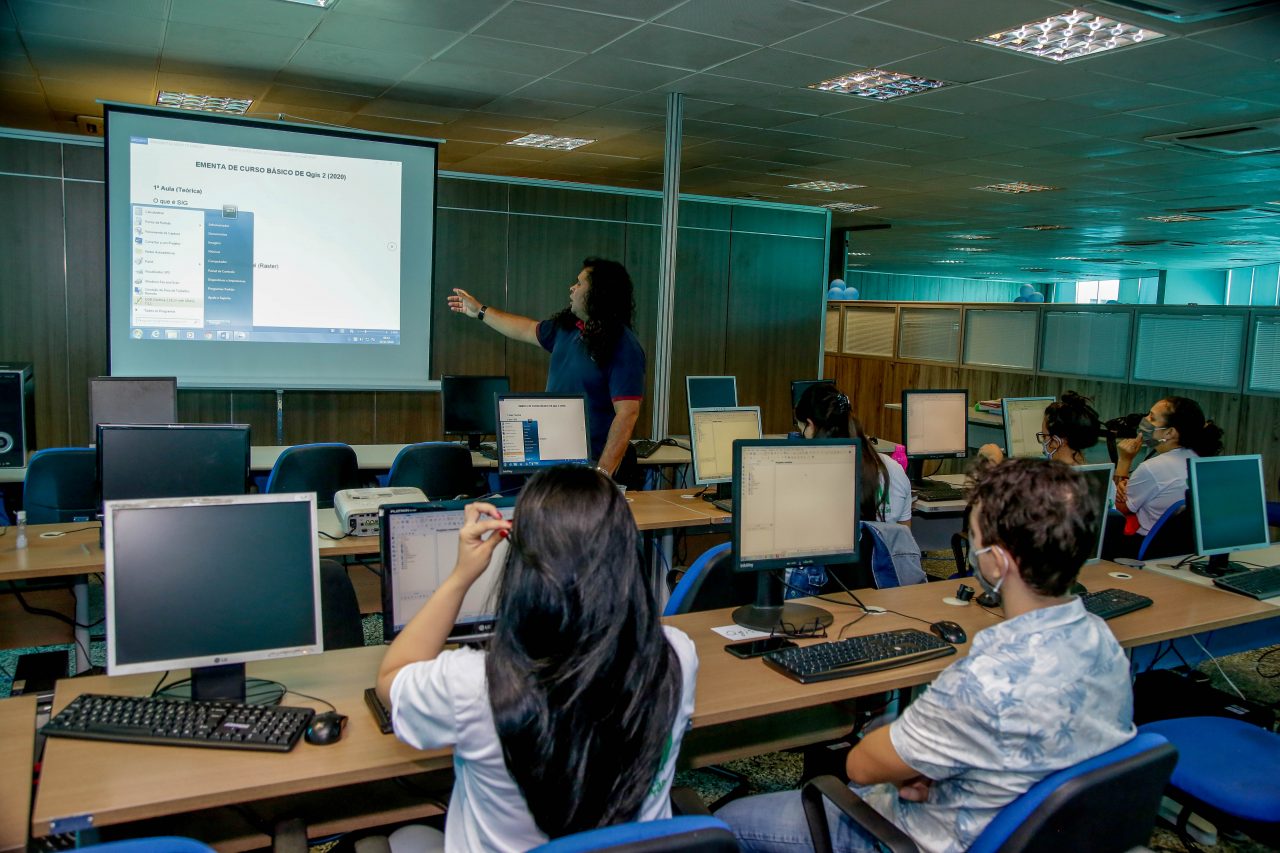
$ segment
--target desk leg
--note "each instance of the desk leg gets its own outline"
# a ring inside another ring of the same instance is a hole
[[[86,672],[92,665],[88,657],[88,652],[90,641],[89,628],[79,626],[87,626],[89,622],[89,604],[88,577],[84,575],[78,575],[75,580],[73,586],[73,592],[75,600],[75,620],[77,624],[73,630],[75,640],[74,645],[75,674]]]

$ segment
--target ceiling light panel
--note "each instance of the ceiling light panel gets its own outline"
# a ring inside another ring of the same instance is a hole
[[[953,239],[976,241],[974,240],[989,240],[994,239],[994,236],[974,234],[954,234],[949,236]]]
[[[1020,230],[1041,231],[1066,230],[1070,228],[1070,226],[1051,224],[1038,224],[1036,225],[1020,226]]]
[[[1165,36],[1160,32],[1121,22],[1096,14],[1079,10],[1052,16],[1045,19],[973,39],[974,42],[1040,58],[1060,62],[1092,56],[1114,49],[1149,42]]]
[[[860,212],[879,209],[878,205],[863,204],[855,203],[836,202],[822,205],[825,208],[837,212]]]
[[[953,251],[969,253],[980,253],[991,252],[992,250],[987,248],[971,247],[951,247],[950,250]]]
[[[857,256],[861,257],[870,256],[871,253],[868,252],[850,251],[847,252],[847,256]]]
[[[973,188],[978,190],[1011,194],[1052,191],[1062,189],[1058,187],[1031,184],[1019,181],[1012,181],[981,186]]]
[[[958,259],[944,259],[942,260],[935,260],[931,263],[938,264],[962,264],[966,262]]]
[[[1208,221],[1209,217],[1204,217],[1187,214],[1168,214],[1142,217],[1143,220],[1165,223],[1174,223],[1198,221]]]
[[[946,87],[946,82],[880,69],[865,69],[813,84],[808,88],[885,101],[904,96]]]
[[[812,190],[822,192],[833,192],[858,188],[862,188],[866,185],[820,180],[811,181],[786,185],[788,188]]]
[[[157,106],[239,115],[243,115],[252,104],[254,99],[235,98],[174,92],[160,91],[156,102]]]
[[[529,134],[507,142],[506,145],[556,150],[572,150],[597,141],[593,139],[566,137],[560,137],[538,134]]]

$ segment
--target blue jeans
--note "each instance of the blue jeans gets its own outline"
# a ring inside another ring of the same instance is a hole
[[[785,577],[788,585],[785,589],[784,599],[790,599],[814,596],[820,595],[828,581],[828,577],[825,567],[820,565],[815,565],[787,570]]]
[[[809,829],[799,791],[785,791],[733,800],[714,814],[730,826],[744,853],[813,851]],[[875,853],[880,849],[874,837],[840,812],[830,803],[824,801],[834,849],[840,853]]]

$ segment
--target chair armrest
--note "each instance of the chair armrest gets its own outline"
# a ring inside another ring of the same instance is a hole
[[[819,776],[807,783],[802,790],[802,802],[810,830],[812,843],[816,853],[832,853],[832,843],[823,800],[829,800],[845,815],[874,836],[892,853],[918,853],[918,848],[911,839],[854,793],[835,776]]]
[[[289,818],[280,821],[274,826],[272,836],[272,853],[307,853],[308,847],[306,824],[301,818]]]
[[[686,816],[693,815],[710,816],[711,812],[698,794],[691,788],[682,786],[677,788],[673,786],[670,791],[670,798],[673,816]]]
[[[375,835],[373,836],[367,836],[355,842],[354,847],[356,853],[391,853],[391,849],[388,837],[381,835]]]

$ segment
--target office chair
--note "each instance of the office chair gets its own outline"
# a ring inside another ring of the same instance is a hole
[[[663,853],[667,851],[685,851],[689,853],[736,853],[739,847],[729,827],[722,821],[710,816],[680,816],[661,820],[629,823],[590,830],[553,840],[532,849],[529,853],[590,853],[594,851],[609,851],[613,853]]]
[[[392,465],[388,476],[387,485],[392,487],[401,486],[420,488],[430,500],[446,500],[460,496],[474,496],[477,492],[477,477],[472,466],[471,455],[467,448],[450,442],[424,442],[405,446],[397,455]]]
[[[1280,527],[1280,501],[1266,501],[1266,508],[1269,526],[1273,526]],[[1277,490],[1280,491],[1280,479],[1277,482]]]
[[[1169,507],[1156,522],[1144,538],[1137,555],[1138,560],[1154,559],[1195,553],[1196,549],[1193,528],[1193,519],[1184,499]]]
[[[703,553],[685,572],[671,593],[663,612],[664,616],[737,606],[753,602],[756,598],[757,580],[754,573],[734,573],[731,558],[731,543],[727,542],[715,546]]]
[[[1123,745],[1046,777],[1008,805],[988,825],[969,849],[969,853],[1075,853],[1084,849],[1094,853],[1119,853],[1148,844],[1166,784],[1179,755],[1164,737],[1151,733],[1140,733]],[[832,849],[823,798],[878,838],[882,846],[894,853],[916,853],[916,843],[832,775],[810,781],[801,791],[815,853],[829,853]]]
[[[162,837],[138,838],[104,843],[78,848],[85,853],[215,853],[212,848],[198,841],[184,837],[168,836]]]
[[[95,450],[87,448],[51,448],[38,451],[30,460],[24,484],[23,503],[29,525],[93,520],[98,511],[96,488],[97,471]]]
[[[1187,824],[1192,812],[1206,818],[1220,830],[1226,828],[1238,829],[1267,847],[1280,847],[1280,787],[1276,781],[1276,771],[1280,764],[1280,735],[1242,721],[1225,717],[1186,717],[1158,721],[1141,726],[1139,732],[1165,737],[1177,749],[1178,757],[1166,794],[1183,807],[1175,825],[1187,849],[1194,849],[1187,832]]]
[[[306,492],[316,492],[318,508],[333,508],[335,491],[361,487],[361,482],[356,454],[350,446],[342,443],[317,443],[293,446],[285,449],[277,459],[268,479],[264,491],[268,494]]]

